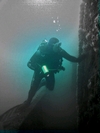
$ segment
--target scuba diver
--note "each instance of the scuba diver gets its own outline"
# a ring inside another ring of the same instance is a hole
[[[23,103],[28,107],[29,106],[32,100],[32,99],[36,93],[38,89],[39,89],[43,86],[47,86],[45,87],[51,91],[54,90],[55,82],[55,74],[61,71],[62,69],[64,72],[65,68],[62,66],[63,58],[69,61],[78,63],[85,59],[86,58],[86,54],[84,54],[77,58],[68,54],[65,50],[60,47],[61,45],[61,44],[57,38],[53,37],[48,42],[45,40],[41,43],[37,50],[30,59],[27,65],[30,69],[34,70],[34,74],[32,79],[30,89],[29,91],[27,100]]]

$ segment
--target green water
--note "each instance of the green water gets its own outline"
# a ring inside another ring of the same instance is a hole
[[[30,58],[36,50],[38,46],[44,38],[48,40],[52,37],[57,37],[62,44],[62,48],[66,50],[70,54],[77,57],[78,55],[78,32],[79,14],[79,10],[80,0],[64,0],[53,2],[48,4],[43,1],[43,3],[38,3],[34,5],[34,3],[26,3],[29,2],[25,0],[18,1],[14,1],[12,0],[8,2],[2,3],[3,8],[0,7],[1,12],[0,13],[0,29],[1,27],[0,34],[0,80],[0,102],[2,106],[0,113],[1,114],[12,107],[26,100],[30,86],[31,80],[33,73],[34,72],[27,67],[27,63]],[[75,106],[76,102],[75,95],[75,89],[74,92],[72,86],[73,82],[72,67],[73,64],[71,62],[64,60],[63,65],[66,69],[63,73],[63,71],[56,75],[56,83],[54,91],[49,93],[44,97],[44,110],[47,114],[58,117],[58,116],[62,117],[66,117],[66,121],[68,122],[67,118],[70,119],[69,123],[75,123],[71,117],[72,115],[76,120],[76,116],[74,116],[75,111],[76,113]],[[49,102],[50,106],[47,106]],[[46,103],[45,101],[46,98]]]

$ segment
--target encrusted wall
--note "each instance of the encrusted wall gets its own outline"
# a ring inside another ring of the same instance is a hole
[[[99,14],[100,12],[100,4],[99,0],[83,0],[80,6],[80,13],[79,32],[79,53],[80,55],[86,52],[88,52],[88,54],[87,58],[78,65],[78,84],[77,91],[78,117],[78,123],[79,131],[82,132],[89,130],[89,131],[94,129],[97,130],[97,129],[100,125],[99,126],[100,118],[100,84],[99,80],[100,75],[99,70],[99,59],[100,55],[99,48],[99,44],[100,30],[99,32],[100,26],[100,22],[99,24],[100,18]]]

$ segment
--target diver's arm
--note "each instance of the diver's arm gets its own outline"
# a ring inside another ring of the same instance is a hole
[[[29,60],[29,63],[28,61],[27,66],[32,70],[34,70],[36,68],[31,65],[31,60]]]
[[[61,56],[67,60],[71,61],[72,62],[78,62],[78,63],[85,59],[86,58],[86,54],[82,55],[81,56],[77,58],[73,56],[72,56],[66,52],[66,51],[61,48],[60,51]]]
[[[31,70],[35,70],[36,68],[36,60],[37,56],[36,58],[36,53],[34,54],[33,55],[28,62],[27,65]]]

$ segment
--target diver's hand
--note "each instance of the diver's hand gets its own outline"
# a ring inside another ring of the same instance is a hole
[[[60,65],[59,69],[65,71],[65,67],[61,66]]]
[[[34,65],[31,65],[31,62],[28,62],[27,65],[30,69],[36,71],[34,70],[39,70],[40,68],[38,64],[34,63]]]
[[[34,67],[32,66],[30,60],[27,64],[28,67],[32,70],[36,69],[35,68],[35,65]]]
[[[65,71],[65,67],[61,66],[61,70]]]
[[[82,54],[79,58],[78,56],[78,63],[79,63],[85,59],[86,59],[86,58],[88,55],[88,53],[84,53],[86,54]]]

